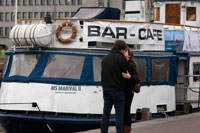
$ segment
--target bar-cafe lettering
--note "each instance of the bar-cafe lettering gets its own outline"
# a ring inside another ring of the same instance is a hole
[[[134,37],[136,37],[136,34],[132,33],[134,34],[129,34],[128,36],[127,32],[127,28],[125,27],[115,27],[113,28],[108,26],[104,28],[106,29],[101,30],[102,27],[94,25],[90,25],[89,27],[88,25],[88,37],[106,37],[117,38],[117,40],[120,36],[121,37],[125,39],[127,39],[127,36]],[[139,28],[138,32],[138,36],[137,38],[141,40],[146,40],[150,39],[152,40],[157,39],[158,41],[162,41],[162,30],[157,29]]]

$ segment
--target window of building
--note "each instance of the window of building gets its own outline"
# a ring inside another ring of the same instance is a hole
[[[33,0],[29,0],[29,5],[32,6],[33,6]]]
[[[74,17],[72,16],[76,13],[75,12],[71,12],[71,17]]]
[[[28,14],[28,18],[33,18],[33,12],[29,12]]]
[[[72,5],[76,5],[76,0],[72,0],[71,4],[72,2]]]
[[[18,12],[17,15],[17,19],[21,19],[21,12]]]
[[[78,0],[78,5],[82,5],[82,0]]]
[[[5,21],[9,21],[10,19],[9,20],[10,15],[9,17],[9,12],[6,12],[5,15]]]
[[[23,0],[23,5],[26,6],[27,6],[27,2],[29,2],[27,0]]]
[[[122,9],[125,9],[126,4],[126,0],[122,0]]]
[[[50,15],[51,17],[51,12],[47,12],[46,15]]]
[[[187,16],[186,20],[187,18],[187,21],[196,21],[196,7],[187,7],[186,11],[187,9],[186,13],[187,11],[187,15],[185,16]]]
[[[18,5],[21,5],[21,0],[18,0]]]
[[[154,20],[156,21],[160,21],[160,7],[156,7],[154,13]]]
[[[47,5],[51,5],[52,4],[52,0],[47,0]]]
[[[23,18],[28,18],[28,16],[27,12],[23,12]]]
[[[64,3],[64,1],[63,0],[59,0],[59,5],[63,5]]]
[[[34,12],[34,18],[39,18],[39,12]]]
[[[98,3],[99,8],[100,7],[104,7],[104,0],[99,0]]]
[[[64,18],[63,12],[59,12],[59,18]]]
[[[57,5],[57,4],[56,0],[53,0],[53,5]]]
[[[40,14],[40,18],[44,18],[45,16],[45,12],[41,12]]]
[[[14,21],[15,17],[15,13],[13,12],[11,12],[11,16],[9,17],[11,17],[11,21]]]
[[[70,0],[65,0],[65,5],[70,5]]]
[[[14,6],[15,4],[15,0],[11,0],[11,5]]]
[[[3,6],[4,4],[4,0],[0,0],[0,6]]]
[[[70,17],[70,13],[69,12],[65,12],[65,18],[69,18]]]
[[[110,7],[110,0],[107,0],[107,7]]]
[[[57,16],[57,12],[52,12],[52,15],[55,19]]]
[[[0,21],[4,21],[4,13],[2,12],[0,12]]]
[[[45,5],[45,0],[41,0],[41,5]]]
[[[6,0],[6,6],[9,6],[10,5],[9,0]]]
[[[35,0],[35,5],[39,5],[39,3],[40,5],[39,0]]]
[[[3,36],[4,34],[4,32],[3,27],[0,27],[0,36]]]
[[[9,35],[9,27],[5,27],[5,36],[8,37]]]

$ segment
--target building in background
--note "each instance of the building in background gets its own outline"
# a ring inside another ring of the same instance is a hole
[[[73,16],[73,15],[79,7],[110,7],[119,8],[121,11],[121,17],[123,20],[124,14],[125,4],[125,0],[18,0],[18,8],[17,17],[18,19],[29,18],[42,18],[47,14],[49,14],[54,17],[59,18],[69,18]],[[15,22],[15,1],[17,0],[0,0],[0,45],[8,47],[10,43],[9,36],[11,28],[14,26]]]

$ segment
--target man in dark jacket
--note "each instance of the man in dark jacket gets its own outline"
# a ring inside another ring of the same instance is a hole
[[[116,127],[117,133],[123,133],[123,120],[124,106],[125,100],[124,91],[125,85],[124,78],[130,78],[130,74],[126,72],[128,71],[127,65],[127,61],[124,55],[129,50],[125,50],[129,47],[128,46],[124,41],[120,40],[119,40],[115,42],[114,46],[108,55],[103,58],[101,66],[102,68],[101,76],[103,91],[104,106],[102,119],[101,126],[101,132],[103,133],[107,133],[108,131],[110,113],[112,109],[113,104],[114,104],[116,117]]]

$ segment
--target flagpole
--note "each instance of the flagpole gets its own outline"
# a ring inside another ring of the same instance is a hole
[[[17,17],[18,5],[18,0],[15,0],[15,26],[17,23]]]

